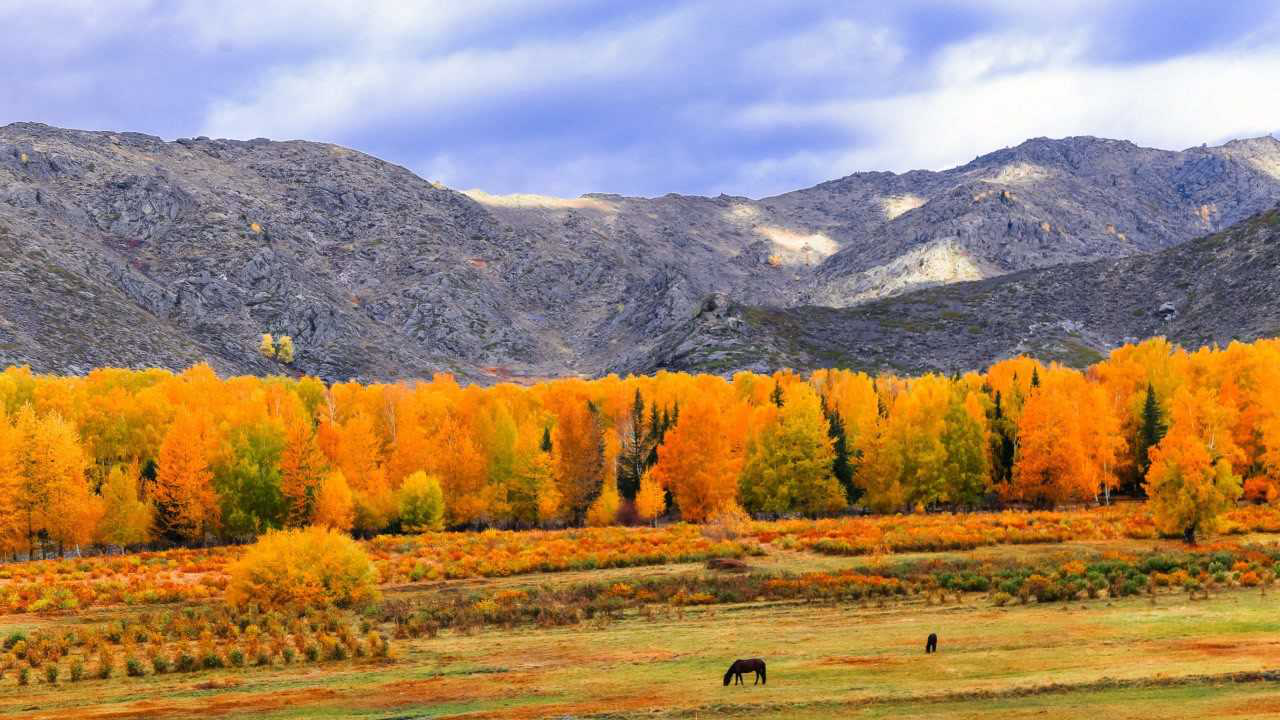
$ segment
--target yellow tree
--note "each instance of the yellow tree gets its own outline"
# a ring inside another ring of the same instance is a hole
[[[275,356],[278,361],[284,364],[289,364],[293,363],[295,350],[291,336],[279,336]]]
[[[264,357],[274,359],[276,355],[276,348],[273,336],[269,333],[264,333],[261,337],[261,341],[258,349],[260,354]]]
[[[407,477],[398,492],[400,520],[404,529],[415,532],[443,529],[445,513],[445,502],[439,478],[418,470]]]
[[[1002,490],[1006,497],[1044,507],[1096,498],[1099,491],[1112,483],[1117,456],[1124,446],[1123,440],[1115,436],[1114,407],[1076,371],[1054,366],[1044,374],[1039,387],[1031,389],[1018,421],[1018,445],[1012,483]]]
[[[340,469],[352,495],[355,507],[355,528],[363,533],[372,534],[385,528],[394,518],[396,511],[396,499],[381,463],[382,455],[382,437],[377,433],[375,417],[368,412],[359,409],[343,423],[338,433],[335,465]]]
[[[39,425],[39,442],[32,448],[35,469],[44,476],[48,494],[48,505],[45,510],[44,526],[49,537],[61,546],[87,544],[92,541],[102,514],[101,499],[93,494],[87,483],[85,457],[74,426],[57,413],[50,413],[41,418]]]
[[[620,504],[620,495],[617,488],[616,482],[606,481],[601,492],[588,509],[586,517],[586,523],[591,526],[607,526],[615,523]]]
[[[555,428],[553,449],[557,484],[562,506],[574,524],[582,524],[587,509],[603,487],[605,475],[605,443],[596,411],[585,398],[570,398],[563,406],[558,416]]]
[[[157,461],[154,498],[162,528],[174,537],[188,541],[202,540],[216,525],[221,514],[212,482],[213,476],[210,466],[212,451],[215,444],[209,422],[203,415],[183,408],[178,413],[160,445]]]
[[[139,496],[139,473],[136,463],[128,466],[116,466],[112,468],[100,491],[104,507],[103,518],[97,535],[101,542],[122,546],[135,545],[148,540],[153,517],[152,506]]]
[[[555,489],[554,471],[551,454],[541,448],[542,429],[536,424],[530,423],[518,429],[507,481],[507,498],[508,516],[520,525],[529,526],[553,521],[559,517],[559,496]],[[547,491],[554,491],[553,495],[547,497]]]
[[[280,457],[280,472],[281,492],[287,505],[286,524],[291,527],[301,527],[309,524],[315,501],[316,492],[327,466],[327,462],[317,443],[313,426],[300,407],[284,413],[284,443]]]
[[[1151,506],[1158,526],[1164,533],[1181,535],[1189,544],[1194,544],[1199,534],[1216,530],[1220,515],[1241,495],[1241,482],[1231,466],[1239,452],[1231,437],[1233,418],[1229,409],[1219,404],[1211,391],[1204,389],[1193,391],[1184,386],[1174,394],[1171,410],[1171,425],[1167,434],[1151,452],[1151,464],[1146,483]]]
[[[494,486],[489,483],[487,458],[481,451],[463,419],[455,413],[446,415],[431,435],[430,441],[433,451],[425,469],[439,478],[445,497],[446,522],[450,525],[465,525],[478,522],[487,517],[491,504]]]
[[[742,502],[748,511],[775,514],[798,512],[810,515],[838,510],[846,505],[844,493],[833,473],[834,451],[818,396],[808,384],[793,383],[783,390],[783,404],[777,415],[777,421],[765,427],[750,448],[740,482]]]
[[[23,544],[23,535],[22,531],[24,519],[18,503],[18,491],[20,483],[18,475],[18,463],[19,439],[15,430],[9,421],[2,404],[0,404],[0,552],[15,553]]]
[[[635,511],[638,518],[646,522],[654,522],[664,512],[666,503],[664,488],[651,471],[642,474],[635,500]]]
[[[317,489],[312,524],[348,532],[354,527],[355,511],[352,493],[341,470],[334,470],[325,477]]]
[[[662,443],[658,448],[658,460],[650,472],[652,481],[670,490],[682,519],[693,522],[702,522],[736,503],[742,456],[734,451],[734,431],[724,410],[713,397],[696,396],[681,409],[678,421],[668,430]]]
[[[925,375],[909,383],[893,396],[887,420],[883,423],[874,462],[860,480],[864,483],[865,501],[872,508],[884,512],[908,505],[928,505],[946,498],[946,475],[943,470],[949,455],[944,440],[952,394],[949,380],[938,375]]]
[[[29,403],[20,410],[13,431],[16,443],[10,471],[14,473],[14,504],[20,523],[26,526],[28,551],[33,550],[35,536],[40,533],[62,545],[78,545],[90,542],[101,514],[101,505],[89,489],[85,473],[85,459],[75,428],[55,412],[38,418]]]

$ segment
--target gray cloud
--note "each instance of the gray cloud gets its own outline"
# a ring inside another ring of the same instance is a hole
[[[572,195],[594,190],[653,195],[668,191],[765,195],[868,169],[938,168],[1035,135],[1099,134],[1170,148],[1276,130],[1280,109],[1267,79],[1280,75],[1280,23],[1270,3],[1185,4],[1174,2],[1060,4],[1047,11],[1020,2],[937,3],[661,2],[642,4],[571,1],[534,4],[489,0],[449,3],[286,1],[268,3],[121,0],[112,3],[19,1],[0,4],[0,24],[8,35],[0,59],[10,70],[0,121],[32,120],[73,127],[136,130],[169,138],[199,134],[330,141],[359,148],[456,187]]]

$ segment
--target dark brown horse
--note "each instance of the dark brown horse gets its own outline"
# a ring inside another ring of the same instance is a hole
[[[732,677],[736,684],[745,684],[743,678],[744,673],[754,672],[756,675],[754,684],[767,684],[766,671],[766,666],[763,660],[757,658],[753,659],[739,659],[735,661],[724,675],[723,684],[728,687]]]

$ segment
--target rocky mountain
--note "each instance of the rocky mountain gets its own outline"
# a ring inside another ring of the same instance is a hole
[[[879,173],[859,174],[765,202],[776,211],[797,213],[817,207],[836,224],[823,228],[839,242],[842,250],[822,264],[803,299],[811,304],[842,307],[924,286],[980,279],[1031,268],[1150,252],[1226,227],[1274,204],[1280,196],[1280,141],[1270,136],[1178,152],[1141,148],[1129,142],[1080,137],[1055,140],[1040,138],[981,157],[966,165],[939,173],[914,172],[896,176]],[[884,212],[879,218],[867,212],[878,205]],[[804,215],[809,222],[822,223],[821,217]]]
[[[99,365],[183,367],[206,359],[222,372],[282,372],[285,368],[256,354],[260,332],[293,335],[298,353],[290,370],[334,378],[417,378],[443,369],[477,381],[650,368],[678,357],[679,337],[706,302],[768,317],[805,304],[844,308],[930,286],[1061,264],[1157,251],[1243,219],[1280,199],[1280,141],[1268,137],[1176,152],[1138,148],[1130,143],[1088,138],[1033,140],[943,172],[863,173],[772,198],[588,195],[572,199],[452,190],[360,152],[322,143],[183,139],[171,142],[133,133],[85,132],[19,122],[0,128],[0,364],[21,363],[42,371],[80,372]]]
[[[847,367],[915,374],[928,371],[954,372],[982,367],[998,359],[1023,353],[1079,367],[1095,362],[1120,344],[1159,335],[1188,347],[1280,336],[1280,206],[1219,232],[1152,254],[1035,269],[986,280],[925,289],[848,308],[814,307],[771,308],[739,304],[722,295],[707,298],[696,317],[669,333],[637,369],[663,368],[720,372],[745,368],[765,371],[778,368]]]

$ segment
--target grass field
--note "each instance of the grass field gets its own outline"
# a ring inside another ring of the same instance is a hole
[[[1175,589],[1148,596],[995,606],[987,593],[919,595],[847,602],[763,601],[690,607],[664,607],[557,627],[486,627],[394,641],[393,657],[205,671],[47,683],[42,676],[21,687],[10,677],[0,683],[0,716],[7,718],[276,718],[545,717],[674,718],[983,717],[1125,718],[1258,717],[1280,714],[1280,590],[1224,587],[1199,601]],[[661,575],[696,583],[709,572],[699,564],[680,564],[424,583],[386,589],[388,599],[419,600],[443,591],[569,586],[586,581],[629,582]],[[1129,553],[1176,547],[1159,541],[1119,540],[999,547],[935,554],[917,553],[899,559],[1045,562],[1117,551]],[[748,559],[761,572],[833,571],[867,566],[876,559],[826,556],[766,546],[766,555]],[[72,615],[0,617],[0,634],[40,627],[72,628],[136,615],[138,608],[108,607]],[[770,666],[768,686],[722,687],[721,676],[733,658],[764,657]],[[930,631],[940,636],[940,652],[926,657],[922,644]],[[1243,539],[1274,543],[1274,535]]]

